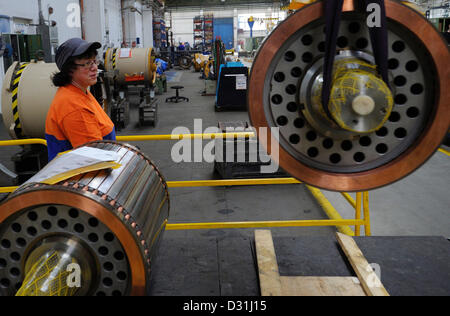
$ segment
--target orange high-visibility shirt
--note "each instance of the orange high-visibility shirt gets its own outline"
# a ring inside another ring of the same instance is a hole
[[[89,92],[86,94],[79,88],[71,84],[59,88],[48,111],[46,122],[45,135],[47,142],[49,161],[53,159],[58,153],[66,151],[91,141],[100,140],[115,140],[115,130],[114,125],[108,116],[101,107],[93,95]]]

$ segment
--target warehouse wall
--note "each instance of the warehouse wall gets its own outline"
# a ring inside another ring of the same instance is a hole
[[[172,20],[172,28],[174,43],[176,46],[180,42],[189,42],[193,46],[194,39],[193,28],[193,20],[195,16],[204,15],[212,13],[215,18],[227,18],[232,17],[234,20],[234,46],[237,46],[238,41],[246,37],[250,37],[250,31],[238,34],[238,15],[254,15],[261,14],[270,17],[273,15],[285,16],[285,12],[279,10],[279,7],[269,5],[267,6],[259,6],[261,7],[249,6],[216,8],[192,9],[172,9],[168,12],[166,12],[165,17],[166,24],[170,26]],[[255,36],[263,36],[267,35],[267,32],[263,31],[256,31],[252,34]]]
[[[75,0],[42,0],[42,10],[45,19],[48,19],[48,6],[50,6],[54,9],[54,13],[49,18],[57,22],[59,41],[61,43],[70,38],[81,36],[81,26],[68,22],[73,15],[77,13],[73,6],[79,3]],[[11,18],[11,31],[22,30],[28,34],[35,34],[35,28],[33,27],[20,25],[22,21],[26,20],[30,23],[35,24],[39,23],[38,0],[3,1],[0,1],[0,14],[10,16]]]
[[[106,40],[105,44],[111,47],[120,47],[123,40],[122,23],[120,0],[105,0],[105,22]]]

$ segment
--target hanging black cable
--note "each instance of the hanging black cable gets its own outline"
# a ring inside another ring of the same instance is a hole
[[[338,36],[341,18],[343,4],[343,0],[326,0],[324,3],[324,14],[326,23],[325,32],[325,51],[323,73],[322,104],[323,109],[329,118],[333,120],[332,116],[328,107],[332,81],[333,66],[336,53],[337,36]],[[388,76],[388,44],[387,33],[386,16],[384,0],[361,0],[361,9],[363,9],[366,17],[369,15],[367,9],[370,4],[376,4],[373,7],[379,8],[379,18],[380,24],[368,25],[375,62],[378,67],[378,71],[384,81],[389,87]]]

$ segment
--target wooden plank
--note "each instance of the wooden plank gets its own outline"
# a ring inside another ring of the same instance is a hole
[[[278,267],[272,236],[270,230],[255,230],[255,244],[257,259],[259,274],[261,296],[282,296],[282,291],[281,282]]]
[[[293,277],[291,276],[287,277],[281,276],[282,292],[283,296],[366,296],[366,295],[357,277]]]
[[[352,237],[340,233],[336,233],[337,239],[340,245],[344,252],[357,275],[359,279],[364,290],[368,296],[390,296],[386,290],[376,274],[365,258],[363,254]]]

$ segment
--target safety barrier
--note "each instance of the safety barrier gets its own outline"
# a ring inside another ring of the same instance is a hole
[[[355,210],[355,219],[343,219],[339,213],[330,203],[319,189],[306,185],[308,189],[330,219],[326,220],[300,220],[278,221],[256,221],[234,222],[178,223],[170,223],[165,226],[167,230],[209,229],[232,228],[291,227],[305,227],[334,226],[342,233],[353,236],[360,236],[360,226],[364,227],[365,236],[371,236],[370,223],[369,198],[368,192],[356,192],[356,202],[348,193],[342,192],[343,196]],[[301,182],[293,178],[272,178],[268,179],[248,179],[214,180],[176,181],[167,181],[168,188],[196,187],[229,186],[267,185],[284,184],[301,184]],[[157,140],[178,140],[186,138],[195,139],[234,138],[240,138],[253,137],[255,133],[249,132],[241,133],[215,133],[205,134],[151,135],[118,136],[117,141],[124,142]],[[46,141],[42,139],[25,139],[21,140],[16,140],[0,141],[0,146],[11,146],[31,144],[39,144],[46,145]],[[17,187],[0,187],[0,193],[10,193],[17,189]],[[348,226],[355,226],[353,230]]]

